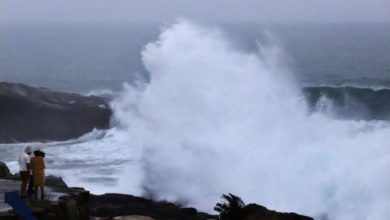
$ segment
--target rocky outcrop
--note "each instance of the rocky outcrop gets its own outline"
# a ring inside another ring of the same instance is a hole
[[[59,141],[78,137],[95,129],[104,129],[108,128],[111,114],[107,101],[102,98],[94,96],[84,96],[77,94],[55,92],[44,88],[36,88],[20,84],[15,84],[0,82],[0,143],[36,141],[55,140]]]
[[[82,188],[69,188],[63,192],[65,194],[57,199],[49,200],[51,199],[46,200],[28,199],[26,201],[27,206],[29,207],[33,215],[39,219],[44,219],[67,220],[87,220],[89,217],[89,211],[88,206],[90,193]]]
[[[269,210],[263,206],[262,206],[255,204],[249,204],[244,207],[243,208],[244,218],[243,216],[242,220],[291,220],[314,220],[313,218],[301,215],[294,213],[283,213],[270,210]]]
[[[294,213],[283,213],[270,210],[263,206],[255,204],[251,204],[245,205],[241,198],[232,194],[225,194],[221,196],[225,201],[217,204],[214,208],[215,211],[219,212],[219,220],[314,220],[313,218],[301,215]]]
[[[390,120],[390,89],[382,89],[360,88],[345,86],[340,87],[322,86],[317,87],[304,87],[303,92],[307,100],[312,111],[320,110],[325,107],[326,108],[331,106],[331,115],[337,118],[359,120]]]
[[[220,215],[213,215],[201,212],[194,208],[186,207],[166,201],[155,201],[145,198],[122,194],[115,194],[93,195],[82,188],[74,187],[69,188],[61,178],[52,176],[46,177],[46,185],[45,189],[47,198],[43,200],[32,198],[25,199],[25,204],[37,219],[58,220],[153,220],[261,220],[313,220],[312,218],[292,213],[282,213],[270,210],[262,206],[255,204],[244,205],[240,198],[229,194],[229,196],[224,195],[223,199],[227,197],[228,203],[218,203],[216,207],[220,207]],[[16,220],[20,218],[11,210],[3,211],[2,200],[1,196],[5,193],[11,190],[17,191],[21,182],[10,179],[0,178],[0,215],[0,219],[11,220]],[[7,166],[0,161],[0,169],[8,170]],[[222,212],[226,213],[223,216]]]
[[[44,200],[32,197],[24,199],[24,203],[35,217],[38,219],[73,220],[85,220],[89,219],[89,211],[88,206],[90,193],[82,188],[54,188],[51,186],[46,186],[45,189],[47,197]],[[17,191],[20,185],[20,181],[0,179],[0,219],[19,219],[19,215],[23,215],[23,213],[14,212],[11,207],[3,203],[4,199],[4,194],[7,192],[12,192]]]
[[[206,213],[199,212],[194,208],[185,208],[170,202],[164,201],[154,201],[140,197],[121,194],[105,194],[99,196],[95,195],[91,195],[91,198],[89,207],[91,216],[108,218],[109,219],[116,216],[124,216],[133,215],[146,216],[156,220],[163,220],[167,219],[174,220],[196,220],[217,219],[217,216],[210,215]]]
[[[45,183],[48,187],[49,186],[56,188],[64,189],[68,188],[67,184],[64,182],[62,178],[56,176],[50,175],[45,177]]]
[[[10,172],[9,168],[7,166],[4,162],[0,161],[0,178],[9,178],[13,175]]]

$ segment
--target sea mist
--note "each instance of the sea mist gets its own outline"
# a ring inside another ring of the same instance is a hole
[[[125,173],[119,182],[118,191],[148,195],[156,199],[167,199],[191,205],[209,212],[223,193],[231,193],[241,196],[246,203],[255,202],[280,211],[293,211],[323,219],[355,220],[359,219],[386,220],[390,214],[390,149],[389,145],[390,129],[388,123],[357,121],[334,119],[320,111],[309,113],[305,100],[293,78],[280,58],[281,50],[275,45],[259,45],[259,53],[249,53],[238,50],[219,29],[202,27],[187,21],[181,21],[163,30],[157,41],[147,44],[142,52],[143,63],[151,77],[150,84],[126,85],[123,91],[112,104],[114,111],[113,128],[106,136],[115,143],[125,145],[122,153],[136,161],[123,169]]]

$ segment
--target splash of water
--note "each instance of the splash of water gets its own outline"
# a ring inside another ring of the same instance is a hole
[[[221,32],[215,29],[204,28],[187,21],[181,21],[163,31],[158,41],[148,44],[142,52],[143,62],[151,77],[150,84],[137,87],[126,86],[123,92],[113,103],[115,129],[111,131],[115,139],[127,144],[128,156],[138,160],[140,165],[135,178],[132,170],[127,171],[120,185],[125,189],[128,179],[132,180],[134,189],[139,189],[138,193],[151,195],[158,199],[176,200],[209,211],[218,200],[221,194],[230,192],[239,195],[247,202],[256,202],[281,211],[294,211],[314,216],[320,216],[324,213],[331,219],[367,219],[384,220],[390,216],[390,174],[387,170],[390,166],[390,148],[388,142],[390,131],[388,124],[335,120],[320,113],[308,115],[305,103],[299,90],[278,58],[280,51],[276,46],[260,47],[258,54],[248,54],[235,49]]]
[[[233,49],[222,33],[217,30],[203,28],[186,21],[182,21],[162,32],[158,41],[147,45],[142,53],[145,66],[151,75],[151,83],[139,90],[127,87],[120,98],[113,103],[116,119],[120,123],[121,137],[129,140],[129,144],[142,164],[142,179],[138,186],[156,198],[180,201],[205,209],[210,209],[222,193],[231,192],[242,196],[244,201],[261,203],[278,210],[293,211],[314,215],[325,213],[332,219],[385,219],[390,213],[389,175],[386,171],[390,164],[388,140],[390,129],[386,124],[334,120],[321,114],[308,115],[305,104],[299,91],[283,69],[279,68],[274,48],[261,50],[259,54],[247,54]]]
[[[69,185],[86,187],[94,193],[119,192],[138,195],[147,194],[155,198],[181,202],[208,211],[218,202],[220,194],[229,192],[241,196],[245,202],[255,202],[280,211],[294,211],[321,219],[335,219],[350,220],[361,219],[386,220],[390,214],[390,173],[386,170],[390,167],[389,124],[385,122],[344,121],[333,119],[336,110],[331,101],[323,97],[316,107],[317,113],[309,114],[303,97],[280,56],[283,52],[273,43],[259,43],[259,52],[250,54],[236,49],[219,30],[201,27],[187,21],[181,21],[163,31],[158,41],[148,44],[142,53],[144,65],[151,75],[151,84],[126,85],[120,94],[103,93],[115,98],[111,105],[114,111],[113,128],[106,131],[94,131],[76,140],[49,143],[45,149],[47,153],[48,173],[63,176]],[[19,169],[15,160],[18,150],[23,150],[25,144],[0,145],[1,158],[8,158],[8,164],[14,173]],[[41,143],[29,143],[37,146]]]

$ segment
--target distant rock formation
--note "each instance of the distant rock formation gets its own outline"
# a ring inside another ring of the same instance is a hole
[[[329,107],[334,117],[343,119],[362,120],[390,120],[390,89],[382,89],[360,88],[346,86],[340,87],[321,86],[317,87],[304,87],[303,91],[306,98],[312,111],[320,110],[325,107],[325,108]]]
[[[106,100],[102,98],[94,96],[84,96],[76,94],[56,92],[43,88],[36,88],[21,84],[16,84],[0,82],[0,143],[20,142],[53,140],[60,141],[78,137],[95,129],[107,129],[109,126],[110,117],[112,113]]]

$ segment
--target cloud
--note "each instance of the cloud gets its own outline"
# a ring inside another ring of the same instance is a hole
[[[317,1],[307,0],[294,1],[290,0],[276,0],[272,1],[260,0],[242,0],[238,1],[210,0],[183,0],[179,1],[171,0],[133,0],[129,1],[121,0],[69,0],[65,1],[57,0],[3,0],[1,7],[1,22],[27,22],[31,23],[48,22],[159,22],[169,22],[179,17],[185,17],[205,21],[239,21],[262,22],[390,22],[390,2],[386,0],[372,0],[368,1],[360,0],[321,0]]]

